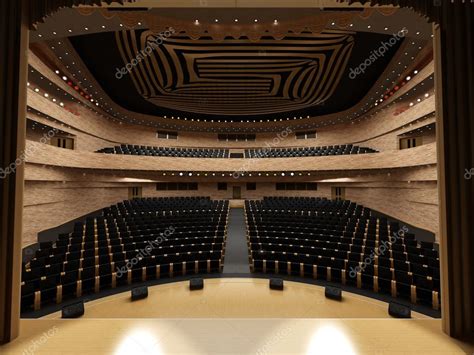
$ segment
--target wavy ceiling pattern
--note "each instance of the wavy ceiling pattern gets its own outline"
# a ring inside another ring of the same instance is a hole
[[[333,94],[346,68],[354,43],[353,33],[345,31],[332,31],[319,34],[303,34],[278,40],[271,38],[260,40],[257,44],[246,39],[228,39],[218,42],[207,39],[192,40],[185,36],[173,36],[142,58],[130,73],[134,84],[138,92],[146,99],[158,106],[190,112],[219,115],[270,114],[302,109],[321,104]],[[124,63],[131,63],[156,37],[153,32],[147,31],[137,34],[133,31],[116,32],[116,41]]]

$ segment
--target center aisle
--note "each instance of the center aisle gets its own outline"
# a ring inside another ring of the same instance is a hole
[[[249,274],[250,270],[248,258],[248,250],[246,234],[247,234],[244,210],[243,208],[231,208],[230,210],[225,255],[223,274],[237,273],[241,274],[244,273]]]

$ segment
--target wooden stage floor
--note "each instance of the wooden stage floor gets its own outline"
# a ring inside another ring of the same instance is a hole
[[[186,281],[149,287],[149,298],[131,303],[128,292],[85,303],[85,316],[80,319],[62,320],[59,313],[52,314],[42,319],[22,319],[20,337],[8,345],[0,347],[0,354],[220,354],[474,354],[474,347],[451,339],[441,331],[441,321],[415,313],[410,321],[388,318],[386,303],[345,292],[341,303],[324,298],[324,287],[286,281],[284,291],[273,291],[268,289],[268,279],[206,279],[204,290],[189,292]]]

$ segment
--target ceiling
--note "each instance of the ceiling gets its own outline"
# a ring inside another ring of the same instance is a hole
[[[192,39],[183,32],[164,39],[162,44],[154,48],[149,47],[158,34],[145,30],[120,31],[70,37],[70,41],[88,69],[112,99],[128,110],[148,115],[192,117],[203,120],[224,119],[230,121],[246,120],[250,117],[260,119],[283,117],[290,115],[305,116],[318,116],[342,111],[351,107],[361,100],[384,70],[402,42],[398,41],[381,57],[369,66],[364,74],[354,79],[348,74],[366,59],[372,48],[378,48],[382,42],[390,40],[391,36],[374,33],[328,30],[318,34],[307,33],[289,34],[281,39],[266,36],[254,42],[244,37],[237,39],[229,37],[221,41],[216,41],[207,37]]]
[[[377,105],[377,100],[409,74],[422,51],[431,41],[431,26],[408,9],[387,9],[281,8],[253,9],[247,8],[139,9],[135,11],[81,7],[77,9],[63,9],[46,20],[29,38],[33,44],[39,41],[48,47],[47,52],[55,57],[56,68],[87,94],[94,95],[96,106],[114,120],[173,129],[189,123],[193,129],[208,130],[206,123],[229,123],[217,129],[243,130],[232,123],[273,122],[299,119],[303,129],[356,120]],[[355,76],[353,70],[365,62],[369,63],[364,73]],[[150,40],[165,36],[163,43],[150,49]],[[404,26],[409,32],[404,38],[396,38],[395,34]],[[385,46],[383,56],[373,53]]]

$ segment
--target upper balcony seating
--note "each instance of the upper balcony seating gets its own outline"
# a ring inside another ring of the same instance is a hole
[[[417,242],[414,234],[409,233],[406,226],[400,227],[399,222],[390,222],[386,219],[373,217],[370,210],[349,201],[334,201],[317,198],[292,198],[270,197],[260,201],[246,201],[245,205],[248,231],[248,241],[251,252],[251,265],[254,272],[262,272],[293,275],[335,282],[388,294],[439,309],[440,299],[440,275],[438,251],[433,243]]]
[[[201,197],[187,197],[183,198],[148,198],[126,201],[104,209],[102,217],[88,218],[82,222],[76,222],[72,233],[61,234],[55,243],[41,243],[33,259],[28,263],[23,265],[21,301],[22,311],[36,310],[45,305],[53,302],[60,303],[65,299],[79,297],[86,294],[126,284],[182,275],[215,272],[221,272],[224,253],[229,205],[227,201],[219,201]]]
[[[318,147],[291,148],[251,149],[245,149],[245,158],[265,158],[294,157],[317,156],[345,155],[350,154],[356,154],[375,153],[377,151],[370,148],[355,146],[351,144],[345,145],[326,146]]]
[[[184,148],[162,147],[156,147],[133,145],[128,145],[122,144],[122,145],[109,148],[104,148],[97,151],[98,153],[115,154],[150,156],[182,157],[197,158],[229,158],[229,149],[217,149],[195,148]]]

